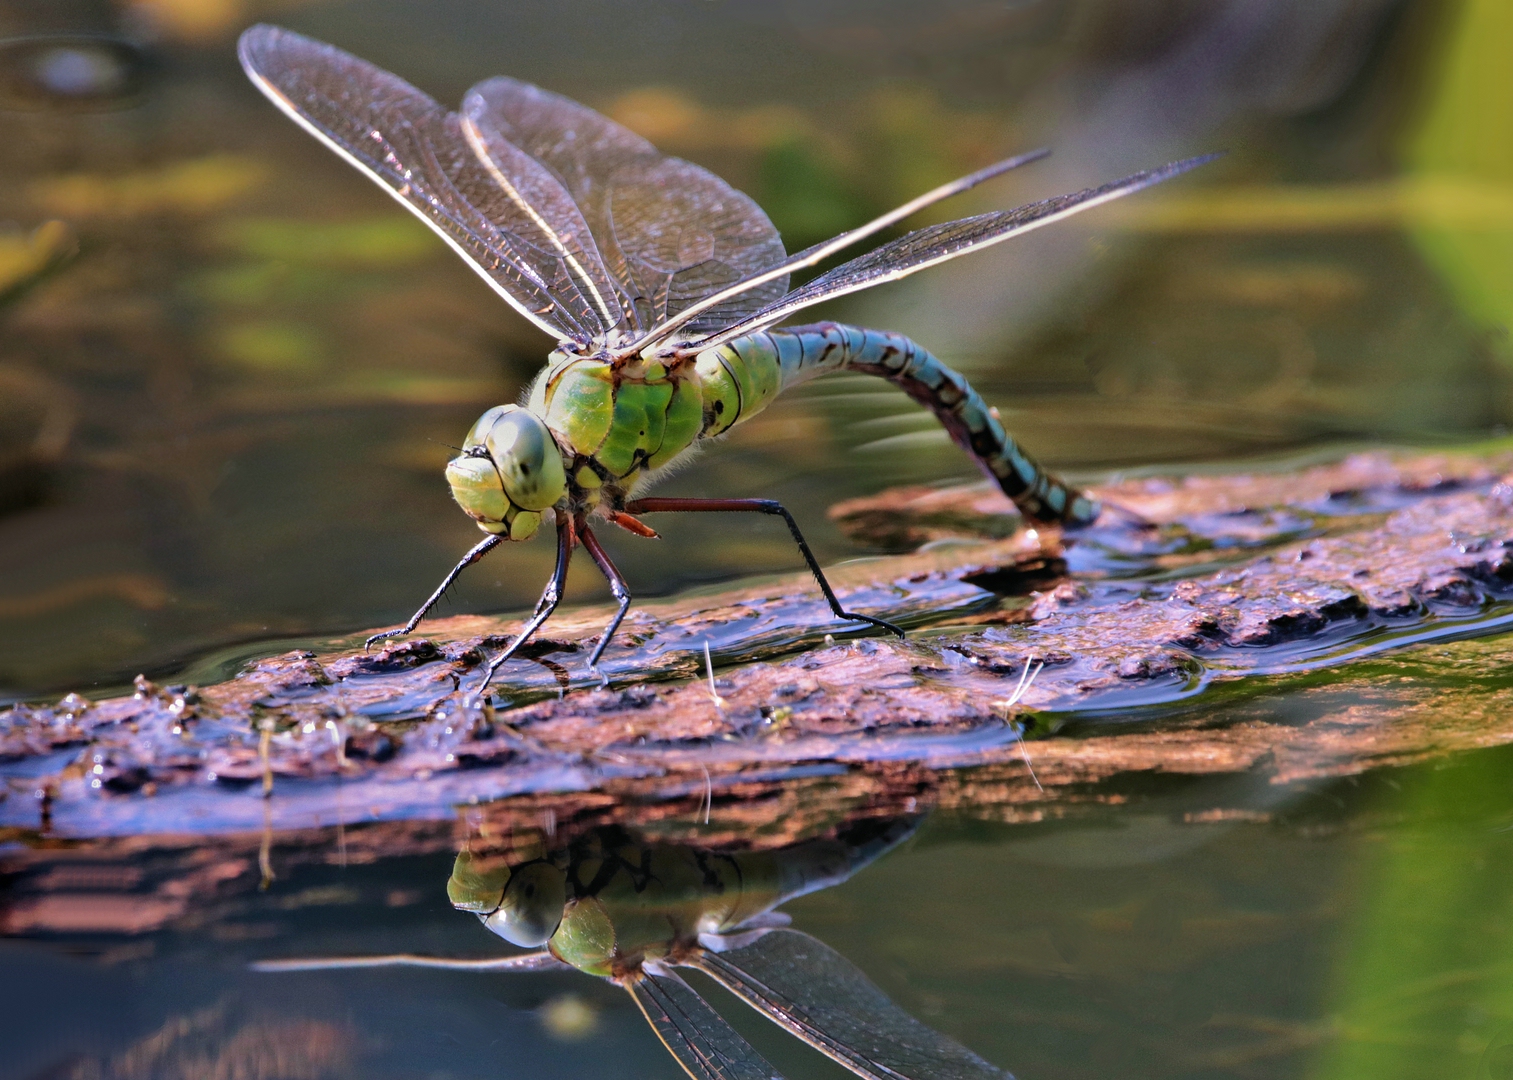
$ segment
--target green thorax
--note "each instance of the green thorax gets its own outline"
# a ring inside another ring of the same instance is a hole
[[[685,362],[670,369],[658,362],[635,361],[616,367],[603,360],[558,352],[554,352],[532,387],[527,408],[545,421],[562,447],[570,481],[589,491],[607,484],[627,491],[642,474],[662,467],[694,443],[703,429],[703,401],[694,365]]]
[[[776,356],[749,347],[738,350],[727,345],[681,360],[636,359],[617,366],[602,358],[555,350],[531,387],[527,408],[547,424],[562,448],[569,481],[583,501],[593,501],[593,491],[604,486],[628,493],[641,478],[665,466],[702,438],[718,435],[763,409],[781,389],[781,375]]]

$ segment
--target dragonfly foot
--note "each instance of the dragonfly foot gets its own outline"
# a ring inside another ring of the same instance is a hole
[[[363,646],[364,652],[368,651],[374,643],[393,637],[402,635],[408,632],[406,628],[397,628],[374,634],[366,639]]]
[[[850,620],[868,623],[889,631],[894,634],[901,640],[906,640],[906,631],[895,624],[885,620],[856,613],[841,611],[840,615]]]
[[[486,674],[484,680],[471,692],[464,697],[463,702],[464,706],[469,709],[476,707],[479,703],[489,697],[488,686],[492,676],[492,672]]]

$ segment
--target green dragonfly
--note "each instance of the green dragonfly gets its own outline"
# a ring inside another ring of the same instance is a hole
[[[807,840],[775,851],[728,853],[675,844],[641,842],[617,826],[598,828],[553,851],[528,852],[510,859],[459,854],[447,889],[456,908],[475,913],[487,928],[514,944],[539,951],[482,960],[454,960],[408,955],[263,961],[253,966],[265,972],[408,966],[482,972],[518,972],[574,969],[609,979],[626,989],[666,1047],[694,1080],[774,1080],[779,1074],[674,969],[690,968],[708,975],[765,1016],[853,1072],[870,1080],[1010,1080],[1008,1074],[903,1011],[844,957],[817,939],[792,929],[777,907],[791,898],[838,884],[912,834],[918,818],[852,822],[830,839]]]
[[[561,599],[570,557],[580,543],[609,583],[618,608],[588,659],[593,670],[628,610],[631,593],[588,522],[595,517],[647,538],[657,535],[640,516],[660,512],[754,512],[782,517],[834,615],[904,635],[894,623],[843,608],[790,513],[774,500],[637,497],[638,490],[700,446],[760,412],[783,390],[830,371],[849,370],[885,377],[935,414],[953,440],[1033,521],[1080,527],[1099,517],[1100,504],[1035,465],[1006,432],[996,411],[956,372],[903,335],[828,323],[778,329],[776,324],[814,304],[899,278],[1172,178],[1217,156],[1192,157],[1068,195],[918,229],[788,290],[789,273],[813,266],[941,200],[1045,155],[1043,149],[1010,158],[924,194],[873,221],[790,257],[761,207],[705,169],[659,152],[649,142],[581,104],[520,81],[496,76],[470,89],[459,112],[451,112],[400,78],[334,47],[277,27],[258,25],[241,35],[238,54],[249,77],[279,108],[425,221],[517,311],[558,342],[522,404],[496,405],[479,418],[445,472],[455,500],[488,536],[465,555],[405,626],[374,635],[368,643],[413,631],[463,570],[505,540],[527,540],[546,522],[556,527],[557,563],[533,614],[516,638],[488,663],[479,691],[551,615]]]

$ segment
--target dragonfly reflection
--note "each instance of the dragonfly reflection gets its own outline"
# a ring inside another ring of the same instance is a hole
[[[267,961],[254,966],[262,972],[413,965],[484,973],[575,969],[607,979],[626,989],[668,1050],[694,1080],[768,1080],[779,1075],[675,970],[681,967],[701,971],[782,1027],[860,1076],[881,1080],[1005,1080],[1009,1075],[903,1011],[850,962],[818,939],[788,927],[789,917],[775,910],[787,900],[840,883],[912,834],[918,818],[865,821],[848,825],[832,839],[815,839],[764,852],[722,852],[682,844],[643,842],[617,826],[596,828],[555,850],[528,850],[504,858],[460,852],[447,888],[455,907],[475,913],[487,928],[513,944],[536,951],[501,958],[456,960],[407,955]]]

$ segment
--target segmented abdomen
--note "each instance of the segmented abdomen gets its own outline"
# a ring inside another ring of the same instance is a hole
[[[1043,523],[1089,524],[1099,515],[1099,503],[1040,468],[1007,433],[996,414],[962,376],[903,335],[829,323],[753,333],[700,355],[698,366],[705,390],[705,435],[717,434],[765,407],[778,392],[829,371],[847,369],[885,377],[935,414],[950,436],[1013,501],[1027,518]]]

